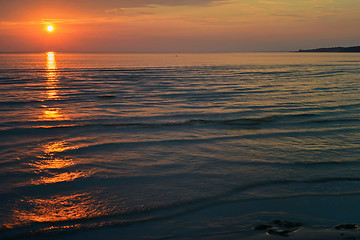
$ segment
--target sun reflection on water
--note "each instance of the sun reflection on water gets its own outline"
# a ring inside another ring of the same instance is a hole
[[[46,93],[47,95],[47,99],[58,99],[58,91],[56,90],[58,82],[58,79],[56,71],[57,70],[55,58],[55,53],[53,52],[48,52],[47,55],[47,70],[46,75],[47,79],[46,84],[47,85],[46,88],[48,89]]]
[[[47,52],[47,68],[50,69],[56,69],[55,54],[54,52]]]
[[[46,100],[59,100],[61,99],[59,95],[59,83],[57,71],[57,67],[55,57],[55,53],[53,52],[47,52],[46,57],[47,55],[46,68],[46,93],[45,91]],[[65,115],[61,113],[62,109],[58,107],[53,107],[46,105],[42,105],[43,109],[43,113],[41,117],[42,120],[48,121],[52,121],[67,120],[67,118]]]
[[[48,154],[54,153],[57,152],[62,152],[67,150],[76,149],[79,147],[77,146],[72,145],[67,141],[63,140],[61,141],[49,142],[43,146],[44,148],[44,152]],[[72,141],[77,140],[79,139],[72,139]]]
[[[75,146],[71,146],[67,141],[63,140],[62,141],[58,141],[50,142],[43,144],[42,149],[42,154],[36,157],[38,158],[33,162],[29,163],[29,165],[33,168],[35,173],[48,172],[50,171],[48,170],[53,170],[67,168],[72,166],[76,164],[75,163],[72,158],[68,157],[63,157],[55,156],[55,153],[77,148],[79,148]]]
[[[76,163],[70,158],[62,158],[56,157],[49,155],[51,156],[38,156],[36,161],[28,164],[32,167],[35,168],[35,172],[39,172],[47,170],[58,169],[67,168],[72,166]]]
[[[32,180],[32,184],[35,185],[49,184],[53,183],[68,182],[73,181],[78,178],[83,178],[87,177],[91,175],[91,172],[75,171],[74,172],[54,173],[53,174],[55,175],[48,177],[41,177],[40,179]]]
[[[28,164],[33,168],[34,173],[39,174],[39,177],[35,179],[31,179],[31,184],[36,185],[56,183],[63,182],[68,182],[73,181],[78,178],[84,178],[88,177],[93,174],[91,170],[73,170],[67,169],[78,164],[72,158],[64,156],[56,156],[56,154],[62,152],[79,148],[79,146],[76,142],[81,139],[71,139],[67,140],[48,142],[42,145],[42,154],[38,156],[36,160]]]
[[[23,199],[19,204],[19,209],[13,211],[13,219],[18,223],[43,222],[41,223],[50,222],[55,222],[80,219],[84,219],[106,215],[112,212],[115,208],[110,208],[108,203],[95,197],[96,194],[84,193],[73,193],[75,194],[63,195],[56,195],[49,198],[45,198]]]
[[[47,106],[44,105],[44,106],[46,109],[43,110],[43,114],[42,119],[45,120],[49,121],[54,120],[66,120],[66,117],[61,113],[61,109],[59,108],[46,108]]]
[[[27,165],[28,169],[31,173],[31,177],[27,178],[25,186],[31,185],[37,189],[46,189],[46,191],[40,193],[25,197],[15,203],[14,207],[11,211],[11,219],[6,226],[10,228],[27,225],[34,223],[44,223],[44,227],[50,229],[58,227],[65,228],[67,224],[58,223],[63,221],[92,218],[109,214],[114,210],[104,199],[98,197],[98,192],[77,191],[65,192],[52,191],[53,187],[62,189],[66,181],[66,186],[73,186],[71,183],[80,179],[91,177],[97,170],[92,167],[85,167],[80,160],[73,156],[69,152],[88,144],[86,137],[68,137],[65,133],[59,135],[55,134],[43,139],[39,136],[39,145],[31,152],[32,156]],[[60,79],[56,61],[56,55],[53,51],[46,53],[46,61],[42,97],[44,102],[41,106],[41,112],[37,115],[40,120],[50,127],[58,126],[63,123],[55,122],[70,120],[64,112],[64,104],[61,100],[62,91]]]

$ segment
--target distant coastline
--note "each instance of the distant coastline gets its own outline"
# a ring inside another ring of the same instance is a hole
[[[298,50],[298,52],[360,52],[360,46],[354,46],[350,47],[337,47],[325,48],[307,49],[306,50],[302,49]]]

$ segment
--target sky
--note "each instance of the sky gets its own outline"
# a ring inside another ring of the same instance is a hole
[[[360,0],[354,0],[0,0],[0,52],[26,52],[51,51],[84,52],[226,52],[249,51],[291,51],[310,48],[360,45]],[[50,33],[45,30],[48,24],[54,25],[54,31]]]

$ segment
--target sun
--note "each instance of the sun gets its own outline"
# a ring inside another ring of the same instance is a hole
[[[46,29],[48,32],[53,32],[54,31],[54,27],[52,25],[48,25]]]

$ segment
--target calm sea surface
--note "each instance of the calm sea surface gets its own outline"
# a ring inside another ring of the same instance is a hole
[[[101,239],[101,231],[116,239],[138,239],[237,238],[250,234],[252,225],[276,218],[305,221],[309,224],[322,223],[332,225],[336,220],[360,222],[360,212],[345,208],[359,202],[360,194],[360,54],[304,53],[158,54],[70,54],[49,52],[38,54],[0,54],[0,238],[35,237],[47,237],[72,238],[90,232],[90,237]],[[322,200],[328,209],[345,209],[334,216],[328,211],[317,211],[313,203]]]

